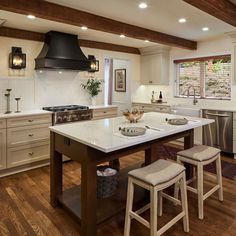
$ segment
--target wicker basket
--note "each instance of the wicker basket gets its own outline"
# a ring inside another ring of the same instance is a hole
[[[106,198],[111,196],[114,194],[115,194],[118,184],[119,178],[119,173],[117,170],[117,173],[111,176],[97,176],[97,197],[100,198]],[[102,171],[109,167],[110,168],[112,167],[106,166],[98,166],[97,169],[98,170]]]

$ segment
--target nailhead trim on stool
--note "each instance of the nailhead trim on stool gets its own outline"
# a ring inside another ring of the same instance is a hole
[[[197,182],[197,189],[193,188],[194,187],[187,186],[188,190],[198,195],[198,215],[199,219],[204,219],[204,201],[211,195],[218,190],[219,201],[223,201],[223,188],[222,183],[221,162],[220,149],[203,145],[199,145],[189,149],[181,151],[177,153],[177,161],[179,164],[184,163],[188,163],[197,167],[197,175],[191,179],[187,181],[187,184],[192,183],[196,178]],[[217,183],[211,190],[204,194],[203,187],[203,166],[209,164],[216,161],[216,173]],[[178,198],[178,194],[179,190],[178,183],[175,186],[175,198]]]
[[[124,236],[129,236],[130,232],[131,220],[135,219],[150,229],[150,236],[160,236],[178,221],[183,218],[183,224],[185,232],[189,232],[189,224],[188,211],[187,194],[185,172],[185,168],[179,164],[164,160],[159,160],[145,167],[130,171],[128,179],[128,185],[125,222]],[[163,197],[177,204],[182,205],[182,211],[175,217],[161,228],[157,231],[157,215],[160,216],[162,215],[162,207]],[[150,203],[146,205],[140,209],[134,212],[132,209],[133,205],[134,189],[134,185],[137,185],[145,189],[150,191]],[[167,188],[176,183],[179,183],[180,187],[181,197],[181,201],[163,192],[163,190]],[[139,215],[149,209],[150,209],[150,223]]]

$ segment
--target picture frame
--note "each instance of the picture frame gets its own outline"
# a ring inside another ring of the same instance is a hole
[[[115,72],[115,91],[118,92],[126,92],[126,69],[116,69]]]

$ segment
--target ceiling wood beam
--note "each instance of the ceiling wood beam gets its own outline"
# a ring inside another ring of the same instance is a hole
[[[77,26],[81,26],[85,25],[91,29],[120,35],[120,34],[124,34],[128,37],[137,39],[144,40],[148,39],[149,41],[166,45],[171,46],[194,50],[197,48],[197,42],[166,34],[152,30],[121,22],[86,12],[71,8],[49,2],[40,0],[17,0],[17,2],[14,0],[0,0],[0,9],[3,10],[26,15],[31,14],[35,15],[37,17],[49,20],[63,23]]]
[[[209,14],[231,25],[236,27],[236,5],[235,5],[231,2],[228,0],[182,0],[185,2]]]
[[[139,49],[134,47],[130,47],[126,46],[113,44],[102,42],[93,41],[84,39],[80,39],[79,42],[80,46],[83,47],[99,49],[104,50],[115,51],[119,52],[135,54],[139,55],[140,53]],[[24,30],[11,28],[5,27],[0,27],[0,36],[14,38],[28,40],[44,42],[45,34],[41,33]]]

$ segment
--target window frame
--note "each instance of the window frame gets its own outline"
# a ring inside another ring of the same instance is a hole
[[[193,98],[193,95],[180,95],[179,92],[179,65],[180,63],[189,62],[194,62],[192,61],[199,62],[204,62],[208,60],[221,59],[228,57],[230,58],[231,67],[230,76],[230,86],[231,92],[230,97],[205,97],[206,92],[205,89],[206,78],[205,77],[203,78],[204,82],[204,85],[202,89],[200,86],[200,91],[201,89],[205,90],[203,92],[204,96],[198,96],[197,94],[196,98],[200,99],[217,100],[231,100],[232,98],[232,69],[233,71],[232,64],[232,55],[230,54],[224,54],[222,55],[212,56],[202,57],[190,58],[173,60],[174,66],[175,75],[174,84],[174,97],[177,98]]]

